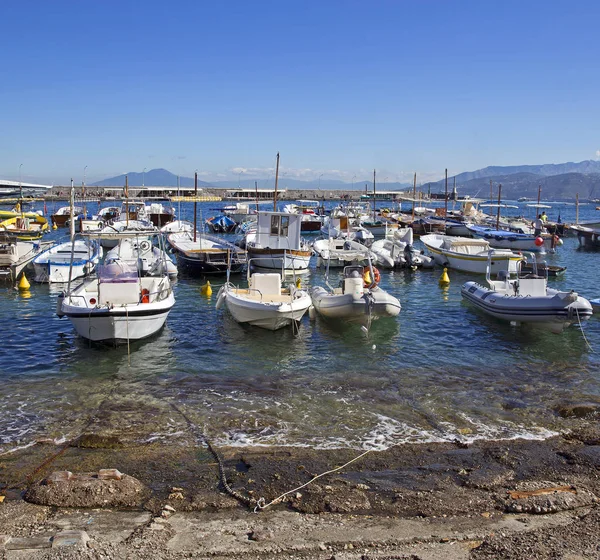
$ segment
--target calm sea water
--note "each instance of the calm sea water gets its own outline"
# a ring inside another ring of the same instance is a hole
[[[367,336],[358,327],[347,327],[305,317],[297,334],[291,328],[273,332],[238,325],[225,311],[214,308],[221,278],[212,278],[213,296],[207,299],[199,291],[205,280],[181,275],[174,285],[177,302],[163,331],[149,340],[117,348],[91,345],[76,336],[69,320],[55,316],[56,297],[61,287],[33,284],[28,298],[6,284],[0,288],[0,315],[4,327],[0,353],[0,454],[44,438],[71,438],[94,415],[93,430],[115,432],[133,442],[165,440],[186,442],[185,424],[169,404],[175,403],[222,444],[384,448],[399,442],[486,438],[547,437],[556,426],[556,406],[562,402],[600,400],[600,319],[596,317],[559,335],[539,330],[517,327],[486,317],[461,301],[460,286],[475,277],[450,270],[451,285],[445,290],[438,285],[441,269],[382,273],[382,286],[402,300],[400,317],[375,321]],[[573,289],[588,298],[599,297],[597,277],[600,266],[600,252],[579,250],[576,238],[567,238],[556,254],[548,256],[548,263],[568,266],[565,277],[550,280],[556,288]],[[563,221],[574,221],[575,206],[561,204],[546,212],[555,219],[559,211]],[[324,272],[313,268],[304,279],[305,286],[324,283]],[[593,206],[581,206],[580,219],[600,218]],[[200,204],[203,218],[214,214],[215,203]],[[192,204],[181,208],[182,218],[192,219]],[[62,230],[50,234],[56,238],[66,233]]]

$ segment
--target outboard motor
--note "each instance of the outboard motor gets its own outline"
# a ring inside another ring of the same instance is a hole
[[[60,318],[64,317],[64,313],[62,309],[62,307],[65,296],[64,292],[60,292],[58,295],[57,299],[56,308],[56,315]]]
[[[404,257],[407,267],[412,268],[416,268],[420,264],[417,251],[414,248],[412,244],[407,244],[404,249]]]

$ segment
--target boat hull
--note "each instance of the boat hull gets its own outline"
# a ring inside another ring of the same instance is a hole
[[[35,257],[33,261],[33,266],[35,274],[34,281],[40,283],[65,283],[71,280],[91,274],[100,260],[101,252],[98,243],[87,243],[77,239],[73,252],[71,242],[63,243],[56,246]]]
[[[129,312],[102,312],[75,313],[68,311],[63,305],[63,311],[70,320],[79,336],[97,342],[110,342],[118,344],[133,340],[140,340],[153,335],[163,328],[171,308],[158,311],[129,309]]]
[[[550,295],[527,297],[507,295],[495,291],[476,282],[466,282],[461,289],[461,294],[464,299],[489,315],[502,320],[518,323],[528,323],[547,328],[554,332],[559,332],[574,323],[588,319],[592,314],[592,306],[586,299],[574,293],[548,291]],[[566,294],[566,298],[558,294]]]
[[[247,247],[248,258],[253,260],[253,264],[262,269],[268,269],[292,271],[302,271],[308,269],[312,251],[308,250],[288,250]]]
[[[305,291],[301,296],[293,299],[289,295],[289,301],[269,301],[269,296],[265,296],[261,302],[242,296],[249,291],[223,288],[219,295],[219,299],[223,296],[225,305],[232,316],[239,323],[248,324],[270,330],[276,330],[289,325],[294,321],[300,321],[312,303],[310,296]]]
[[[395,317],[400,313],[401,307],[399,300],[382,290],[378,289],[356,296],[352,293],[340,294],[332,293],[321,287],[317,286],[311,290],[312,303],[316,311],[324,317],[331,319],[344,319],[348,321],[367,322],[370,315],[373,318],[380,317]]]

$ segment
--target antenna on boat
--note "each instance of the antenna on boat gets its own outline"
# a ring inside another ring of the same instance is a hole
[[[445,198],[444,217],[448,216],[447,215],[448,203],[448,171],[446,167],[445,172]]]
[[[128,185],[128,177],[129,176],[125,175],[125,187],[124,191],[126,199],[126,227],[129,228],[129,206]]]
[[[376,171],[374,168],[373,177],[373,220],[375,223],[376,219]]]
[[[500,215],[501,194],[502,185],[500,184],[499,184],[498,197],[498,203],[497,216],[496,229],[499,229]]]
[[[280,156],[279,152],[277,152],[276,161],[276,168],[275,183],[274,196],[273,207],[273,211],[276,212],[277,210],[276,206],[277,206],[278,183],[279,164]]]
[[[196,242],[197,238],[197,196],[198,196],[197,192],[198,184],[197,171],[195,172],[194,183],[194,237],[193,241]]]
[[[413,191],[412,210],[412,220],[414,223],[415,215],[415,208],[416,188],[416,183],[417,175],[415,171],[414,175],[413,186]]]
[[[70,288],[72,277],[73,264],[75,244],[74,238],[75,234],[74,217],[74,183],[71,177],[71,183],[69,200],[70,204],[70,231],[71,251],[69,267],[68,287],[67,290],[70,294]]]

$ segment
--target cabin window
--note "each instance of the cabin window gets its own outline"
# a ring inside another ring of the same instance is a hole
[[[280,225],[281,225],[280,230],[280,236],[286,237],[288,236],[289,220],[289,216],[281,216],[281,220]]]
[[[271,228],[270,232],[272,236],[282,236],[287,237],[289,228],[289,216],[271,216]]]
[[[273,215],[275,216],[271,216],[271,235],[278,235],[279,231],[279,218],[281,217]]]

